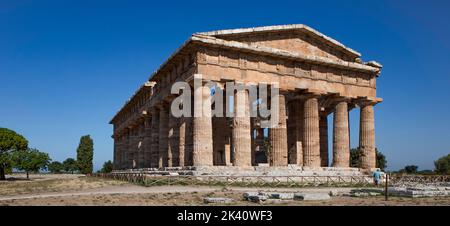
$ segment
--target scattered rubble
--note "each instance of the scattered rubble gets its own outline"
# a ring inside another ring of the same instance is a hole
[[[233,202],[233,199],[229,198],[212,197],[205,197],[204,199],[204,203],[210,204],[208,203],[214,203],[225,204]]]
[[[321,200],[326,200],[331,199],[330,195],[325,193],[296,193],[294,196],[294,200],[310,201]]]
[[[270,193],[270,198],[273,199],[290,200],[294,199],[294,193],[272,193],[271,195]]]
[[[422,183],[410,181],[406,182],[400,183],[392,185],[388,188],[388,194],[394,196],[398,196],[415,198],[420,197],[435,197],[450,196],[450,182],[440,182]]]
[[[352,190],[351,190],[349,195],[352,197],[362,197],[377,196],[382,195],[384,194],[382,189],[354,189]]]
[[[326,200],[331,198],[330,194],[324,193],[290,193],[268,192],[270,193],[256,192],[247,192],[243,194],[244,199],[248,201],[256,202],[256,203],[268,201],[273,202],[293,200],[302,200],[306,201],[315,200]]]

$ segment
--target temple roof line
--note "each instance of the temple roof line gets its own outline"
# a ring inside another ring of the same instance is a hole
[[[314,29],[306,25],[302,24],[293,24],[289,25],[283,25],[267,26],[248,28],[231,29],[211,31],[207,32],[199,32],[194,34],[210,36],[226,36],[242,34],[253,33],[268,32],[272,32],[290,30],[298,30],[305,31],[310,34],[314,36],[320,40],[325,42],[336,48],[344,51],[351,55],[358,57],[362,57],[360,53],[346,46],[334,39],[325,35]]]
[[[350,68],[356,70],[367,71],[376,73],[380,71],[380,68],[353,62],[332,60],[328,58],[316,56],[310,56],[294,52],[263,46],[252,44],[248,44],[236,41],[229,41],[209,36],[195,34],[189,39],[195,42],[200,42],[205,44],[214,45],[236,49],[244,50],[248,51],[262,54],[294,59],[304,61],[306,61],[318,64],[323,64],[327,65],[340,67],[345,68]]]
[[[294,52],[263,46],[235,41],[230,41],[219,38],[220,36],[224,36],[260,32],[273,32],[287,30],[301,30],[313,35],[320,40],[324,41],[334,47],[356,57],[361,57],[360,53],[323,34],[308,26],[301,24],[293,24],[291,25],[282,25],[235,29],[219,30],[207,32],[202,32],[194,33],[161,64],[150,76],[146,82],[140,86],[138,90],[128,99],[114,116],[110,123],[115,119],[118,115],[131,101],[144,87],[148,86],[148,82],[152,80],[154,76],[158,74],[166,65],[188,45],[195,42],[207,45],[212,45],[252,52],[264,55],[269,55],[291,59],[310,62],[318,64],[327,65],[343,68],[347,68],[359,71],[365,71],[373,73],[379,73],[382,67],[382,65],[375,61],[370,61],[365,63],[361,63],[345,61],[339,61],[317,56],[310,56]]]

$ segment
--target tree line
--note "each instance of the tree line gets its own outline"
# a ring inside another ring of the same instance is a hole
[[[76,173],[89,174],[93,173],[93,154],[94,152],[93,141],[89,135],[82,136],[76,151],[77,156],[76,159],[68,158],[62,162],[52,161],[48,154],[37,149],[28,147],[28,141],[26,138],[12,130],[5,128],[0,128],[0,180],[6,180],[6,174],[10,174],[14,169],[25,172],[28,178],[30,172],[38,172],[42,170],[47,170],[53,173]],[[440,158],[434,162],[435,167],[434,171],[428,170],[418,171],[418,167],[414,165],[409,165],[394,173],[419,174],[442,174],[450,175],[450,154]],[[350,167],[360,167],[360,158],[361,152],[359,148],[355,148],[350,150]],[[376,167],[384,170],[387,166],[387,162],[386,157],[376,148]],[[113,165],[112,161],[106,161],[99,172],[104,173],[108,173],[112,171]],[[270,144],[266,138],[264,144],[266,151],[266,155],[269,155],[271,148]]]
[[[432,170],[419,170],[419,167],[416,165],[408,165],[404,167],[404,168],[394,172],[394,173],[403,174],[409,174],[428,175],[432,175],[436,174],[445,175],[450,175],[450,154],[447,155],[442,157],[433,162],[435,167],[434,171]]]
[[[6,180],[6,174],[11,174],[15,168],[15,170],[25,172],[28,179],[30,172],[50,171],[52,173],[72,173],[91,174],[93,171],[93,156],[94,150],[93,145],[93,141],[89,135],[83,136],[81,138],[76,153],[77,155],[76,159],[68,158],[62,162],[53,161],[48,154],[37,149],[28,147],[28,140],[23,136],[10,129],[4,128],[0,128],[0,180]],[[112,172],[112,161],[107,161],[100,172]]]

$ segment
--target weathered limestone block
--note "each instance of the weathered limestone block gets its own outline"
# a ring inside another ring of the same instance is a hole
[[[229,198],[225,198],[209,197],[205,197],[204,199],[204,203],[208,204],[209,203],[214,203],[225,204],[233,202],[233,199]]]
[[[248,192],[243,193],[243,198],[247,200],[250,198],[248,197],[255,196],[256,196],[260,194],[261,193],[257,192],[250,191]]]
[[[270,198],[275,199],[289,200],[294,199],[294,193],[271,193],[270,196]]]
[[[349,126],[348,109],[348,105],[346,101],[341,101],[336,105],[334,114],[333,133],[333,167],[349,167],[350,156],[349,137]]]
[[[270,143],[272,147],[272,151],[270,149],[272,166],[287,166],[288,164],[287,130],[286,106],[285,96],[281,94],[278,95],[279,101],[279,110],[270,117],[278,117],[278,124],[273,127],[269,129],[269,135]]]
[[[234,147],[234,162],[235,166],[252,166],[251,157],[251,137],[250,130],[251,124],[250,120],[249,103],[248,92],[244,89],[242,90],[238,90],[236,91],[234,104],[235,108],[235,116],[233,119],[233,123],[232,136]]]
[[[320,167],[321,164],[320,159],[320,144],[319,121],[319,112],[318,101],[316,97],[311,97],[306,99],[304,105],[304,116],[303,139],[304,143],[303,144],[303,150],[304,160],[303,165],[310,167]]]
[[[248,194],[246,197],[245,195],[243,196],[247,199],[246,200],[257,203],[263,202],[267,200],[269,198],[267,194],[262,193],[258,193],[256,194]]]
[[[213,137],[212,132],[211,103],[210,89],[206,87],[198,87],[194,92],[194,107],[193,130],[193,166],[213,166]]]
[[[331,199],[330,195],[326,193],[297,193],[294,195],[294,199],[297,200],[307,201],[322,200],[327,200]]]
[[[374,117],[373,105],[368,104],[361,106],[360,121],[360,138],[361,160],[361,168],[368,169],[376,168],[375,138]]]

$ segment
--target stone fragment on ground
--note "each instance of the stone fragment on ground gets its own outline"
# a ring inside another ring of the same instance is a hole
[[[308,201],[324,200],[328,200],[331,199],[330,195],[325,193],[296,193],[294,194],[294,198],[295,200]]]
[[[450,196],[450,188],[445,186],[420,185],[415,185],[417,186],[409,185],[411,186],[389,187],[388,189],[388,193],[389,195],[398,196],[410,197],[414,198],[423,197],[431,197]]]
[[[212,203],[225,204],[233,202],[233,199],[229,198],[217,197],[205,197],[204,199],[204,203],[208,204]]]
[[[328,194],[331,196],[338,196],[341,194],[336,190],[330,190],[330,192]]]
[[[291,200],[294,199],[294,193],[271,193],[269,197],[272,199]]]
[[[257,203],[266,201],[268,199],[267,195],[258,195],[254,196],[249,196],[248,199],[249,201]]]
[[[355,189],[351,190],[349,195],[352,197],[362,197],[377,196],[382,195],[385,193],[380,189],[375,189],[363,188],[361,189]]]
[[[249,191],[251,192],[247,192],[243,193],[243,195],[244,199],[248,200],[250,198],[248,197],[255,196],[256,196],[263,193],[258,192],[255,192]]]

